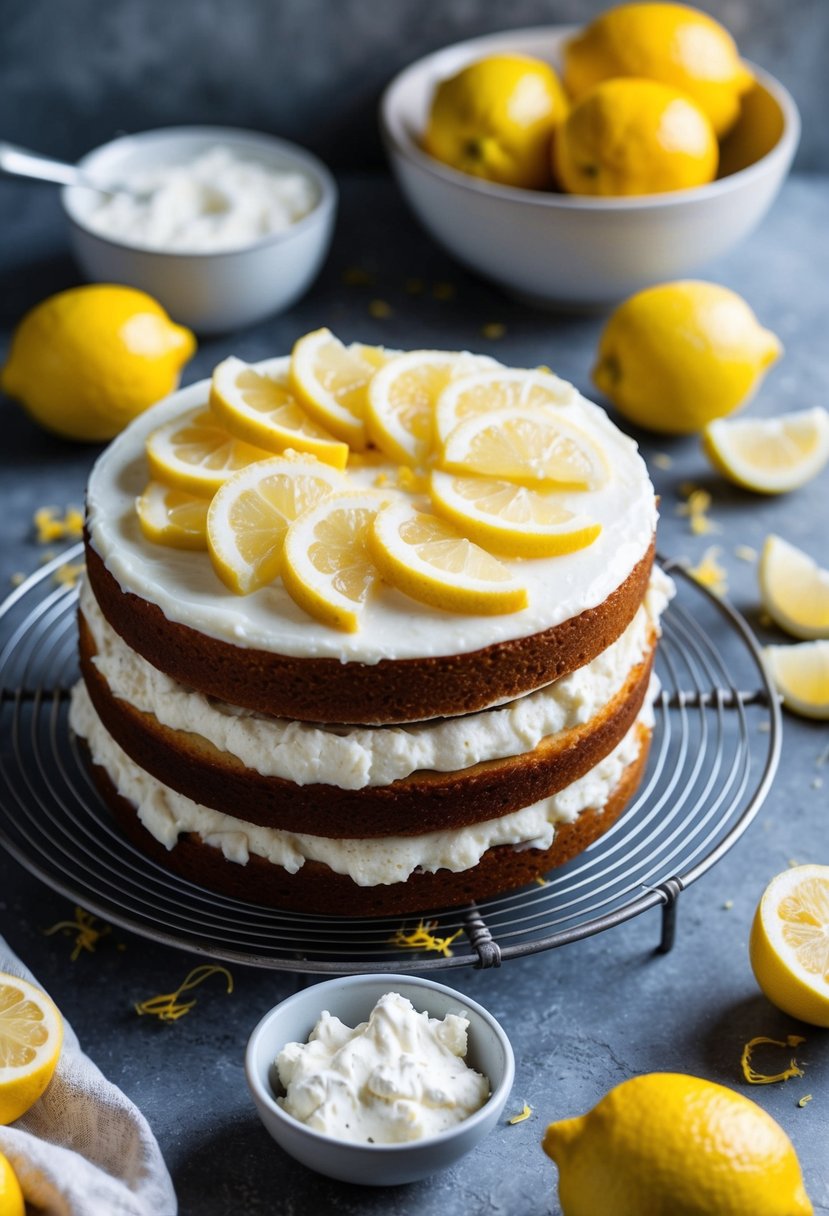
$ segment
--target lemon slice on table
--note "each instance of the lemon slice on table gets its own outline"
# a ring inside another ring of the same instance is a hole
[[[760,592],[764,608],[776,623],[787,632],[801,639],[829,639],[829,570],[821,569],[809,555],[773,533],[766,538],[760,560],[759,569]]]
[[[368,388],[367,422],[370,439],[391,458],[405,465],[421,464],[430,453],[433,444],[435,407],[439,396],[452,380],[498,365],[491,357],[459,352],[418,350],[405,353],[392,360],[374,376]]]
[[[301,337],[293,348],[290,365],[290,383],[301,404],[318,424],[326,428],[331,434],[358,450],[365,448],[367,440],[365,420],[367,387],[375,373],[394,353],[356,343],[347,347],[325,327]]]
[[[284,456],[259,462],[242,470],[224,484],[212,500],[207,517],[207,546],[216,573],[231,591],[241,595],[249,594],[273,581],[280,572],[285,535],[291,523],[308,508],[343,488],[344,480],[339,472],[309,456],[305,458]]]
[[[346,467],[349,451],[347,444],[337,440],[307,415],[292,391],[287,373],[257,369],[234,357],[228,357],[214,369],[210,393],[210,406],[217,418],[235,437],[273,452],[281,452],[287,449],[311,453],[318,459],[339,469]]]
[[[211,496],[234,473],[252,463],[272,457],[272,453],[233,437],[218,421],[208,408],[201,406],[190,410],[152,432],[146,442],[146,452],[151,478],[198,496]]]
[[[750,960],[757,982],[770,1001],[789,1015],[819,1026],[829,1027],[829,866],[810,864],[791,868],[777,875],[768,885],[757,908],[750,935]]]
[[[26,1112],[43,1093],[55,1072],[63,1042],[63,1025],[60,1012],[48,996],[26,980],[7,974],[0,974],[0,1125],[8,1125]]]
[[[294,601],[311,616],[325,624],[347,632],[356,632],[359,628],[362,607],[378,581],[378,573],[368,548],[368,534],[375,515],[388,499],[377,493],[361,492],[334,496],[309,509],[289,527],[285,539],[282,573],[283,583]]]
[[[829,460],[829,412],[821,406],[773,418],[761,419],[715,420],[704,429],[702,442],[704,451],[715,468],[730,481],[759,493],[776,494],[788,492],[803,485],[819,473]]]
[[[488,549],[505,556],[535,558],[562,555],[589,546],[601,532],[601,525],[566,508],[557,494],[545,493],[496,478],[467,477],[436,470],[430,475],[429,490],[434,507],[471,539]]]
[[[369,535],[370,552],[381,575],[387,582],[415,600],[449,611],[487,615],[517,612],[526,607],[528,600],[527,590],[506,566],[438,517],[417,511],[407,502],[386,505],[375,516]]]
[[[593,489],[607,480],[608,471],[604,456],[593,440],[559,414],[521,409],[510,409],[495,414],[474,416],[459,424],[448,437],[443,447],[441,462],[443,468],[465,474],[474,473],[531,486],[572,490]]]
[[[799,715],[821,720],[829,719],[829,641],[818,640],[786,645],[764,647],[763,654],[770,676],[786,707]]]
[[[209,499],[199,497],[156,481],[151,481],[136,502],[136,509],[142,534],[153,543],[186,550],[203,550],[207,548],[206,528]]]
[[[464,377],[449,384],[440,395],[435,405],[435,431],[438,441],[443,443],[460,422],[477,415],[504,409],[534,409],[565,406],[578,399],[578,392],[572,385],[550,372],[539,369],[518,369],[497,368]]]

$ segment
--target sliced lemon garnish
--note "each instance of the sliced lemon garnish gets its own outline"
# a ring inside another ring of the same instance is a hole
[[[417,511],[407,502],[386,505],[375,516],[369,535],[370,552],[380,573],[387,582],[415,600],[449,611],[487,615],[516,612],[526,607],[528,600],[527,590],[506,566],[438,517]]]
[[[773,533],[766,538],[759,565],[759,578],[761,595],[764,608],[776,623],[787,632],[801,639],[829,639],[829,570],[821,569],[809,555]]]
[[[201,406],[190,410],[152,432],[146,442],[146,453],[151,477],[195,495],[210,496],[231,476],[240,469],[256,461],[269,458],[272,453],[231,436],[208,408]]]
[[[367,422],[370,439],[390,457],[403,464],[419,464],[428,456],[434,440],[434,411],[439,396],[452,380],[484,369],[498,366],[492,358],[459,352],[417,350],[398,356],[375,374],[368,387]]]
[[[757,908],[750,936],[750,960],[756,979],[769,1000],[789,1015],[816,1025],[829,1027],[829,866],[810,864],[790,868],[777,875],[768,885]]]
[[[142,533],[150,542],[184,550],[203,550],[207,548],[206,525],[209,500],[169,486],[157,481],[151,481],[136,502],[136,509]]]
[[[363,492],[335,496],[323,501],[300,516],[289,528],[285,537],[282,571],[283,583],[297,605],[322,623],[347,632],[357,632],[362,608],[378,580],[378,573],[368,548],[368,535],[374,516],[387,499],[377,493]]]
[[[438,512],[457,526],[471,539],[488,549],[506,556],[535,558],[561,555],[589,546],[601,532],[601,525],[566,508],[558,494],[540,492],[498,478],[466,477],[435,470],[430,477],[429,490],[433,504]]]
[[[465,377],[451,384],[440,394],[435,407],[435,429],[438,440],[443,443],[459,423],[473,416],[504,409],[533,409],[565,406],[578,399],[578,392],[573,386],[550,372],[538,369],[531,370],[498,368]]]
[[[215,571],[229,589],[240,595],[248,594],[272,582],[280,572],[285,535],[290,524],[307,509],[345,486],[343,478],[337,471],[311,457],[275,457],[241,470],[220,489],[211,502],[207,518],[207,545]]]
[[[281,452],[288,449],[311,453],[318,459],[339,469],[345,468],[349,452],[348,445],[336,439],[309,417],[292,392],[287,372],[259,370],[234,357],[228,357],[214,369],[210,393],[210,406],[219,420],[235,437],[273,452]]]
[[[821,406],[769,419],[721,419],[708,424],[703,433],[703,448],[711,463],[730,481],[759,493],[778,494],[798,488],[814,477],[829,462],[829,412]]]
[[[475,415],[462,422],[449,434],[443,447],[441,464],[446,469],[466,474],[475,473],[528,485],[546,483],[559,489],[582,490],[599,486],[607,479],[607,467],[604,456],[595,442],[559,413],[512,409],[492,414]]]
[[[31,983],[14,975],[0,974],[0,1125],[10,1124],[29,1109],[45,1090],[54,1073],[60,1055],[63,1038],[63,1025],[60,1013],[50,998]]]
[[[829,719],[829,641],[818,640],[786,645],[765,647],[763,653],[771,678],[786,707],[799,715],[816,719]]]
[[[291,386],[300,402],[317,423],[357,450],[365,448],[367,440],[365,419],[367,386],[377,370],[389,356],[382,348],[369,347],[356,343],[347,347],[325,327],[305,335],[295,345],[291,354],[290,373]]]

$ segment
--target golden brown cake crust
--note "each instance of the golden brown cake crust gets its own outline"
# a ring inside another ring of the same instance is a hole
[[[635,793],[644,772],[650,740],[650,730],[639,725],[640,755],[625,769],[615,790],[602,811],[584,810],[573,823],[558,825],[552,846],[546,850],[529,849],[519,851],[506,844],[489,849],[475,867],[457,874],[444,869],[434,873],[414,874],[404,883],[364,888],[320,863],[308,861],[295,875],[254,855],[245,866],[227,861],[219,849],[205,844],[195,832],[180,836],[177,845],[169,852],[142,826],[132,804],[119,795],[103,767],[91,767],[99,791],[132,844],[161,865],[204,888],[241,900],[288,910],[339,916],[404,916],[485,899],[522,886],[578,855],[613,825]]]
[[[654,553],[654,542],[624,581],[601,604],[541,633],[492,645],[467,654],[400,660],[384,660],[372,665],[329,658],[298,658],[233,646],[168,619],[157,605],[122,589],[86,538],[86,559],[89,582],[105,617],[130,647],[175,680],[206,695],[273,716],[323,723],[388,725],[475,712],[543,686],[586,664],[610,646],[629,624],[646,594]]]

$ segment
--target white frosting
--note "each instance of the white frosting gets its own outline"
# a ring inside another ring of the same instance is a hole
[[[306,1126],[342,1141],[381,1144],[405,1143],[437,1134],[461,1122],[483,1106],[490,1093],[489,1080],[466,1065],[468,1018],[450,1013],[442,1021],[415,1010],[410,1001],[391,991],[381,996],[366,1021],[352,1029],[325,1010],[305,1043],[291,1042],[280,1051],[276,1063],[285,1095],[277,1099],[284,1110]]]
[[[420,770],[455,772],[484,761],[519,755],[535,748],[541,740],[589,721],[620,691],[632,668],[642,659],[658,629],[659,618],[673,592],[673,583],[656,567],[643,605],[619,639],[590,663],[545,688],[495,709],[430,723],[388,728],[332,728],[253,714],[186,689],[135,653],[106,622],[88,584],[82,590],[80,604],[98,650],[94,662],[114,696],[155,717],[165,727],[197,734],[261,774],[304,784],[319,783],[350,790],[389,784]]]
[[[224,642],[299,657],[328,657],[365,663],[471,652],[502,641],[529,636],[559,624],[604,601],[622,583],[649,548],[657,517],[653,488],[635,442],[621,433],[598,407],[579,396],[564,408],[577,426],[589,432],[602,446],[613,474],[601,489],[561,494],[563,505],[602,524],[602,532],[589,548],[556,558],[516,560],[506,563],[528,588],[529,604],[522,612],[497,616],[460,616],[423,605],[382,584],[366,606],[361,630],[351,635],[312,620],[293,602],[279,581],[246,597],[236,597],[221,585],[205,553],[180,551],[147,543],[140,531],[134,505],[148,478],[143,446],[149,433],[185,410],[207,403],[209,384],[206,380],[179,392],[138,417],[108,448],[93,468],[87,492],[88,519],[92,545],[121,587],[158,605],[168,618]],[[348,472],[359,486],[371,485],[379,470],[376,466]],[[284,372],[289,361],[280,358],[256,365],[261,371]]]
[[[136,765],[109,735],[93,708],[82,680],[73,689],[70,708],[70,726],[87,741],[94,763],[103,767],[120,794],[135,806],[140,820],[153,837],[171,850],[181,833],[197,832],[207,844],[218,847],[229,861],[245,864],[251,853],[296,874],[308,859],[318,861],[362,886],[386,885],[406,881],[415,870],[461,872],[474,867],[489,848],[503,843],[519,848],[550,848],[557,823],[573,822],[584,809],[603,807],[639,751],[638,724],[652,725],[651,702],[658,686],[654,681],[640,717],[619,745],[589,772],[554,795],[516,812],[461,829],[420,835],[364,839],[336,839],[264,828],[203,806],[170,789]]]

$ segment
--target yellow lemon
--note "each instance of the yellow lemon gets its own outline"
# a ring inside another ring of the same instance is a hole
[[[25,1204],[20,1185],[9,1161],[4,1155],[0,1153],[0,1216],[25,1216]]]
[[[579,99],[601,82],[614,77],[646,77],[680,89],[692,98],[708,116],[718,137],[723,136],[738,118],[741,97],[753,84],[753,76],[741,60],[733,38],[715,19],[689,6],[669,3],[633,3],[620,5],[600,15],[577,36],[566,44],[564,52],[564,83],[572,97]]]
[[[769,1000],[780,1009],[798,1019],[823,1027],[829,1027],[829,865],[800,865],[778,874],[768,885],[757,908],[750,936],[750,962],[758,983]]]
[[[63,1036],[63,1022],[58,1009],[46,994],[24,979],[8,974],[0,974],[0,1125],[9,1124],[26,1112],[46,1089],[55,1071],[61,1051]]]
[[[696,187],[712,181],[717,170],[719,152],[716,136],[708,117],[694,101],[676,88],[646,78],[624,77],[603,82],[583,97],[574,107],[554,137],[554,167],[560,186],[570,193],[603,196],[642,195]]]
[[[474,62],[437,86],[422,143],[429,154],[465,173],[513,187],[544,189],[550,186],[550,147],[553,130],[567,113],[567,101],[557,75],[549,65],[530,56],[516,55],[493,55]]]
[[[775,335],[761,326],[748,304],[738,294],[717,284],[698,281],[682,281],[653,286],[632,296],[613,312],[600,338],[597,361],[592,373],[594,382],[624,416],[637,425],[663,433],[686,434],[697,432],[712,420],[732,413],[754,393],[765,373],[782,353],[782,345]]]
[[[125,286],[92,285],[71,289],[52,296],[27,313],[15,331],[8,360],[0,375],[0,387],[10,396],[19,399],[38,424],[64,437],[84,441],[103,441],[114,437],[137,415],[177,387],[181,370],[196,349],[195,337],[189,330],[173,323],[161,306],[147,294]]]
[[[753,1101],[727,1088],[701,1079],[680,1074],[657,1073],[638,1076],[616,1086],[586,1115],[549,1124],[542,1145],[559,1168],[559,1197],[564,1216],[720,1216],[811,1216],[813,1209],[807,1196],[795,1150],[782,1128]]]

